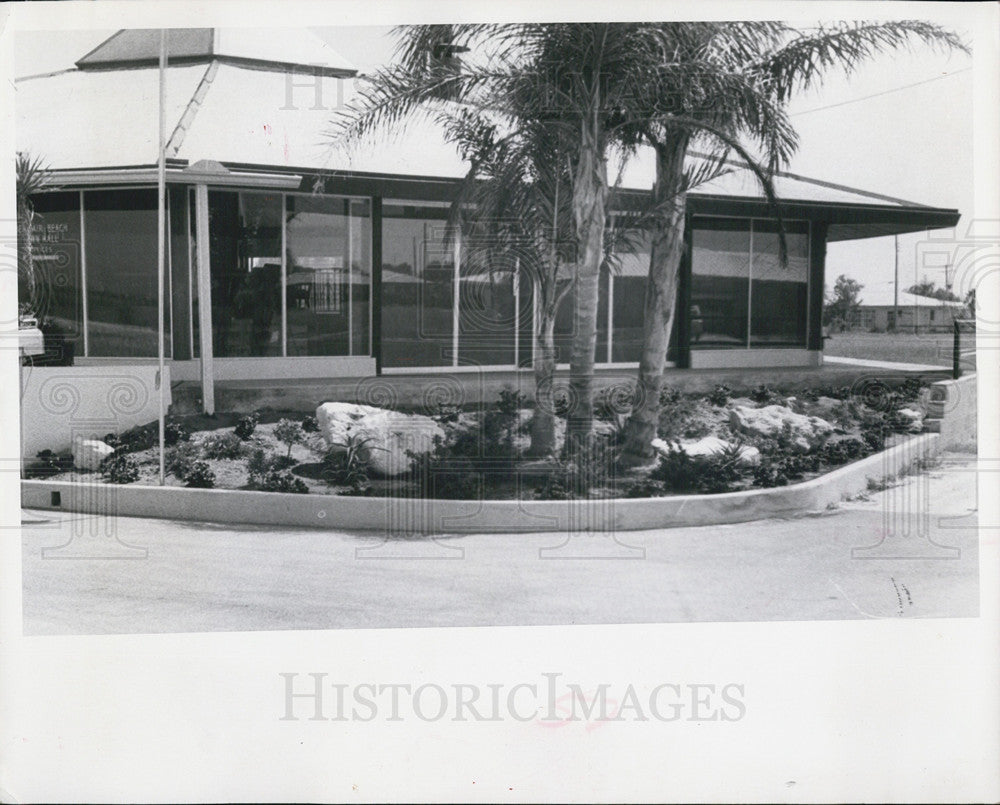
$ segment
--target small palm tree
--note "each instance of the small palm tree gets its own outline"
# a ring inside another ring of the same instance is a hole
[[[32,197],[50,185],[50,180],[42,158],[19,151],[16,155],[16,196],[18,277],[20,293],[19,297],[36,315],[39,313],[38,282],[34,265],[31,234],[34,217],[34,208]]]

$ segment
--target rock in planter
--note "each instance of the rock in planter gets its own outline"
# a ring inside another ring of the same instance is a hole
[[[900,418],[908,422],[908,430],[912,433],[918,433],[922,431],[923,425],[924,414],[920,411],[914,408],[905,407],[898,409],[897,414]]]
[[[831,423],[819,417],[797,414],[786,406],[771,405],[760,408],[752,408],[745,406],[735,406],[730,413],[730,426],[736,432],[759,437],[778,438],[788,425],[795,446],[804,452],[819,446],[835,429]]]
[[[713,436],[707,436],[695,441],[683,442],[675,444],[684,452],[690,456],[709,455],[721,452],[734,446],[732,442]],[[760,460],[760,451],[754,446],[743,446],[740,450],[741,463],[748,465],[757,464]],[[651,443],[655,450],[662,454],[667,454],[670,450],[671,445],[663,440],[656,438]]]
[[[349,438],[368,439],[367,452],[372,471],[387,478],[405,474],[410,468],[411,460],[406,451],[419,454],[428,453],[433,449],[435,436],[445,437],[445,432],[433,419],[420,415],[412,415],[370,406],[338,402],[322,403],[315,412],[320,433],[329,447],[345,446]]]
[[[72,448],[73,465],[79,469],[94,471],[98,470],[102,461],[114,452],[114,448],[99,440],[84,439],[78,436],[74,441]]]

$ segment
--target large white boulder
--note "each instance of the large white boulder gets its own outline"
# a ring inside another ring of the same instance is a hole
[[[786,406],[770,405],[759,408],[754,408],[747,406],[735,406],[730,413],[730,426],[734,432],[775,439],[788,429],[794,445],[804,452],[819,446],[835,429],[831,423],[819,417],[796,413]]]
[[[433,449],[435,436],[445,437],[445,432],[433,419],[420,415],[412,415],[370,406],[338,402],[322,403],[316,410],[316,417],[320,432],[328,447],[344,446],[350,438],[367,440],[366,450],[372,471],[386,477],[402,475],[409,470],[412,461],[407,451],[419,454],[428,453]]]
[[[92,471],[98,470],[102,461],[113,453],[114,449],[103,441],[83,438],[78,436],[74,441],[72,447],[72,454],[74,466],[80,469]]]
[[[732,448],[733,443],[714,436],[707,436],[700,439],[693,441],[675,443],[673,446],[690,456],[711,455]],[[748,465],[757,464],[760,460],[760,452],[756,447],[745,445],[740,448],[740,462]],[[658,438],[653,440],[651,444],[657,452],[665,455],[671,450],[671,444]]]

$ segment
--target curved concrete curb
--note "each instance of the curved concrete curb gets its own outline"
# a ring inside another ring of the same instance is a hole
[[[22,507],[37,509],[53,509],[116,516],[136,516],[236,524],[249,524],[378,531],[386,534],[581,531],[607,532],[743,522],[773,517],[786,517],[821,511],[845,498],[866,490],[870,479],[880,480],[897,475],[920,459],[938,453],[939,435],[925,433],[882,452],[803,483],[782,487],[709,495],[691,495],[636,499],[549,501],[446,500],[305,495],[243,491],[27,480],[22,481]]]

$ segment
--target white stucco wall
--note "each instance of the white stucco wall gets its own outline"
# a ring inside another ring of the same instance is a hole
[[[112,366],[21,367],[22,457],[32,460],[40,450],[49,449],[57,452],[69,449],[76,434],[88,438],[101,438],[109,432],[116,432],[157,419],[159,408],[158,366],[154,365],[119,365]],[[164,376],[164,408],[171,403],[169,365]]]

